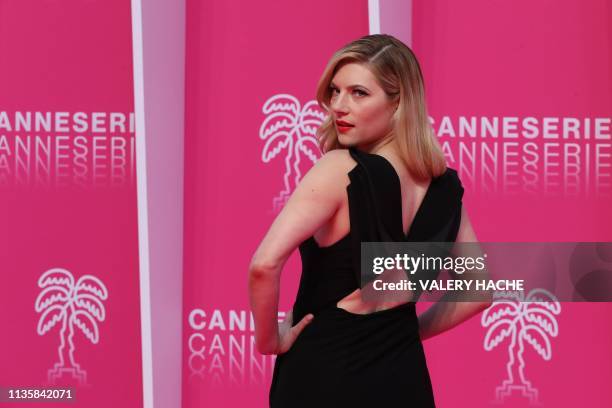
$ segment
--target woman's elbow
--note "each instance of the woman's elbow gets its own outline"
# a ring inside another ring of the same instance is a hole
[[[251,280],[261,280],[276,279],[280,273],[282,267],[282,263],[278,260],[264,259],[254,256],[251,261],[249,267],[249,276]]]
[[[269,264],[264,263],[260,262],[251,262],[248,272],[250,281],[258,281],[265,280],[269,279],[274,276],[276,269],[275,267]]]

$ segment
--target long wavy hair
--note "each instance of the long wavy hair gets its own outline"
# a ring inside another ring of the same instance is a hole
[[[392,118],[393,139],[398,149],[401,160],[415,179],[424,180],[441,175],[446,169],[444,154],[429,122],[425,98],[424,82],[419,64],[415,55],[406,45],[391,35],[383,34],[366,35],[346,45],[335,53],[328,63],[318,83],[316,96],[319,106],[329,113],[332,93],[330,86],[332,78],[342,65],[353,62],[364,64],[373,74],[384,91],[392,102],[400,101]],[[323,153],[335,149],[344,148],[339,142],[332,115],[330,113],[316,132],[320,148]]]

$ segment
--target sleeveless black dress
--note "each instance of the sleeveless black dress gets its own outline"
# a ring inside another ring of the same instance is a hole
[[[283,407],[435,407],[431,382],[419,333],[415,302],[410,302],[388,309],[365,314],[356,314],[337,307],[337,302],[360,287],[360,258],[361,242],[426,242],[455,242],[460,222],[463,188],[455,170],[448,168],[444,174],[432,180],[406,237],[402,228],[401,184],[395,169],[384,157],[349,147],[350,156],[358,163],[348,174],[351,183],[347,186],[350,222],[350,232],[331,246],[319,247],[312,236],[299,245],[302,264],[302,273],[297,297],[293,307],[293,322],[297,324],[307,313],[313,313],[314,319],[305,328],[288,351],[277,356],[269,395],[270,407]]]

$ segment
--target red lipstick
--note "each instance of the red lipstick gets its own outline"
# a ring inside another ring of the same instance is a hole
[[[340,120],[336,120],[336,124],[338,131],[342,133],[346,132],[355,126],[351,124],[351,123]]]

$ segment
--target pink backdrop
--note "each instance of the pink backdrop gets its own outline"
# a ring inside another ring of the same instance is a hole
[[[301,113],[312,119],[318,119],[304,107],[311,99],[322,65],[334,49],[367,31],[367,10],[363,1],[357,8],[355,1],[317,2],[231,2],[219,1],[187,3],[187,38],[185,196],[184,389],[184,406],[194,406],[266,406],[268,385],[273,365],[273,357],[257,354],[253,343],[246,284],[247,268],[253,251],[275,214],[273,203],[297,173],[284,173],[287,166],[283,161],[288,149],[268,164],[261,161],[267,139],[262,141],[260,127],[273,112],[263,113],[265,102],[276,96],[295,110],[287,114],[293,121]],[[282,304],[285,310],[293,298],[298,277],[298,258],[294,257],[288,262],[283,281]],[[323,9],[326,15],[343,15],[333,24],[314,24],[321,16]],[[313,163],[303,156],[301,166],[305,172]],[[305,132],[290,136],[297,141]]]
[[[453,1],[413,2],[413,47],[421,61],[428,90],[430,113],[441,142],[449,147],[447,157],[450,166],[458,169],[466,190],[464,201],[480,241],[612,241],[610,206],[612,79],[610,26],[612,15],[608,1],[491,2],[479,0],[458,3]],[[550,361],[546,361],[528,344],[523,355],[525,377],[539,392],[539,402],[545,406],[578,406],[604,407],[612,404],[612,392],[608,385],[612,379],[612,328],[608,323],[612,316],[612,304],[562,303],[558,321],[558,336],[550,338],[552,353]],[[458,328],[424,343],[439,406],[453,406],[467,394],[476,407],[494,400],[496,388],[507,378],[506,367],[509,361],[509,340],[487,353],[483,348],[484,329],[478,317]],[[469,118],[518,118],[517,127],[499,131],[495,139],[481,129],[474,137],[459,135],[458,123],[461,116]],[[561,125],[544,127],[545,118],[575,119],[581,122],[580,130],[564,140]],[[520,123],[526,118],[534,118],[540,124],[538,136],[520,136]],[[527,406],[527,400],[515,394],[505,400],[506,406]],[[496,161],[479,152],[483,145],[500,151]],[[588,120],[600,123],[599,132],[583,127]],[[468,157],[473,144],[476,151],[474,161]],[[445,120],[453,125],[454,132],[441,124]],[[485,177],[496,172],[498,177]]]
[[[237,5],[219,1],[206,3],[188,2],[187,45],[187,108],[186,123],[184,406],[233,405],[266,406],[273,358],[256,354],[249,320],[246,273],[250,257],[284,201],[312,162],[300,147],[311,143],[312,128],[323,116],[310,105],[319,76],[332,53],[347,42],[368,33],[368,5],[366,1],[280,5],[265,2]],[[480,241],[611,241],[612,219],[610,213],[610,114],[612,110],[610,68],[610,9],[606,2],[493,2],[480,0],[459,3],[450,1],[412,1],[412,16],[395,1],[380,1],[381,31],[395,34],[411,44],[424,70],[430,115],[451,167],[458,169],[466,190],[464,201]],[[610,406],[612,394],[607,384],[612,380],[612,330],[607,323],[612,315],[611,304],[562,303],[557,317],[558,335],[549,336],[551,359],[544,359],[528,344],[522,354],[524,375],[543,406]],[[487,331],[479,315],[457,328],[424,343],[438,406],[484,406],[495,402],[496,390],[508,376],[509,340],[488,352],[483,345]],[[292,306],[300,273],[299,256],[296,251],[282,272],[281,315]],[[500,121],[494,136],[477,126],[472,135],[459,135],[460,117]],[[530,401],[516,390],[499,402],[509,406],[526,406]],[[406,25],[412,25],[411,38],[406,38]],[[571,136],[563,139],[563,129]]]
[[[0,257],[4,282],[0,287],[2,338],[0,342],[0,386],[39,387],[49,384],[48,372],[60,361],[60,341],[65,340],[64,365],[56,370],[55,386],[69,385],[76,388],[76,407],[142,406],[136,194],[133,153],[134,129],[129,126],[129,117],[133,109],[133,96],[130,3],[123,1],[28,1],[1,2],[0,9],[0,157],[1,211]],[[80,322],[73,322],[74,337],[61,333],[61,320],[42,335],[37,330],[38,323],[49,324],[54,317],[61,318],[60,306],[68,304],[71,299]],[[48,129],[17,127],[15,117],[19,113],[25,115],[48,111],[53,118],[59,113],[60,122],[53,121]],[[74,278],[73,282],[59,280],[44,287],[38,287],[39,278],[51,268],[62,268]],[[40,312],[34,310],[38,295],[53,287],[40,300]],[[65,289],[72,286],[77,292],[67,297],[58,286]],[[72,364],[69,360],[69,345],[71,340],[74,347]],[[77,281],[86,274],[92,277],[79,286]],[[123,116],[127,119],[123,128],[117,124]],[[83,127],[84,117],[90,118],[87,128]],[[67,112],[67,122],[62,124],[63,112]],[[18,406],[40,406],[40,402]],[[22,149],[31,142],[30,152]],[[51,403],[44,406],[67,406]]]
[[[423,67],[431,119],[452,167],[457,169],[466,189],[464,200],[480,241],[612,241],[610,203],[612,85],[610,11],[609,1],[411,1],[260,2],[187,1],[186,43],[183,373],[183,406],[265,406],[275,357],[256,353],[247,294],[247,269],[253,252],[295,185],[318,157],[309,154],[315,129],[324,116],[313,101],[317,80],[331,54],[346,43],[368,33],[375,5],[381,29],[411,44]],[[0,10],[0,203],[0,256],[6,281],[0,286],[2,337],[0,355],[0,386],[37,387],[51,384],[76,386],[78,407],[143,406],[138,247],[133,113],[132,42],[129,1],[2,2]],[[521,357],[524,378],[542,406],[610,407],[612,372],[612,304],[562,303],[556,318],[558,334],[548,336],[550,356],[545,358],[527,343]],[[488,351],[484,341],[489,330],[479,317],[424,343],[438,407],[483,406],[496,402],[496,392],[508,378],[509,360],[519,356],[507,341]],[[297,251],[283,269],[279,319],[293,304],[301,271]],[[80,314],[64,314],[74,319],[63,333],[61,306],[72,300]],[[516,390],[499,402],[503,406],[527,406],[529,401]],[[148,181],[158,187],[172,178],[164,173]],[[165,312],[163,300],[156,298],[154,320]],[[501,127],[490,132],[477,125],[498,120]],[[177,135],[168,135],[167,144],[176,147]],[[56,280],[39,281],[51,269]],[[163,159],[148,163],[159,171]],[[36,127],[36,115],[49,120]],[[165,360],[153,354],[158,367]],[[68,296],[62,290],[78,289]]]

